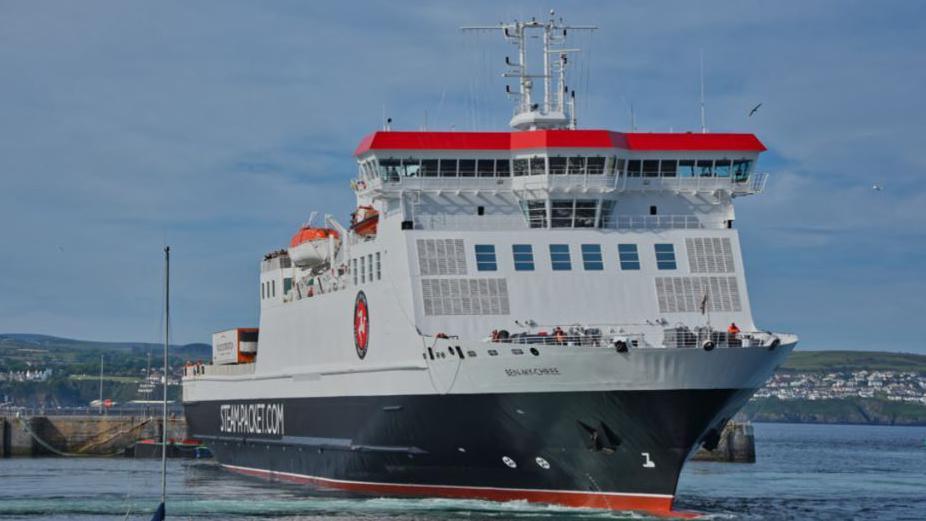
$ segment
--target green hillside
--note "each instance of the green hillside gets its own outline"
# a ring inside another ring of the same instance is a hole
[[[780,369],[786,371],[815,371],[830,372],[868,370],[881,370],[904,371],[926,373],[926,355],[869,351],[794,351]]]

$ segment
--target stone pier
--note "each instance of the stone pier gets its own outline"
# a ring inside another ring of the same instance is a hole
[[[38,416],[28,417],[0,416],[0,457],[72,455],[101,456],[121,455],[124,450],[138,440],[160,437],[162,421],[160,417],[130,416]],[[187,437],[185,420],[181,417],[168,418],[168,438],[183,439]]]
[[[754,432],[752,424],[748,422],[729,421],[721,433],[719,441],[715,449],[710,451],[701,447],[690,460],[694,461],[707,461],[741,463],[755,463],[756,457]]]

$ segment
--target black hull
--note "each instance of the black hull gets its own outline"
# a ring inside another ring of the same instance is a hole
[[[205,440],[220,463],[246,473],[387,495],[427,495],[497,499],[523,499],[572,505],[620,509],[669,510],[681,468],[691,451],[723,425],[752,394],[752,389],[723,390],[627,391],[549,393],[341,397],[186,403],[185,410],[191,437]]]

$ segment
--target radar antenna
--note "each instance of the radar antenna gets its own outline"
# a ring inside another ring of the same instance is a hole
[[[577,120],[575,110],[575,91],[569,91],[566,82],[566,71],[569,63],[568,55],[581,50],[564,47],[569,32],[578,30],[591,31],[596,30],[597,26],[579,26],[567,25],[562,18],[556,19],[555,12],[551,9],[549,20],[544,23],[533,18],[526,22],[501,23],[495,26],[467,26],[460,28],[465,31],[501,31],[505,39],[516,46],[518,50],[517,61],[513,63],[507,56],[505,62],[509,69],[502,76],[508,78],[518,78],[520,88],[516,94],[506,87],[507,94],[517,97],[517,103],[509,125],[520,130],[529,130],[553,128],[576,128]],[[529,71],[527,61],[527,40],[530,31],[542,31],[543,55],[543,74],[533,74]],[[543,103],[535,102],[533,97],[534,79],[543,79]],[[554,67],[558,84],[554,94],[552,83],[554,76]],[[555,64],[551,61],[556,56]]]

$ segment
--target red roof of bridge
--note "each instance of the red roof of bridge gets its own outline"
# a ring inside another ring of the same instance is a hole
[[[462,150],[475,151],[516,150],[552,148],[618,148],[635,151],[728,151],[761,152],[767,149],[753,134],[719,133],[626,133],[603,130],[557,130],[498,132],[377,131],[364,138],[355,151],[356,157],[371,151],[382,150],[454,151]]]

